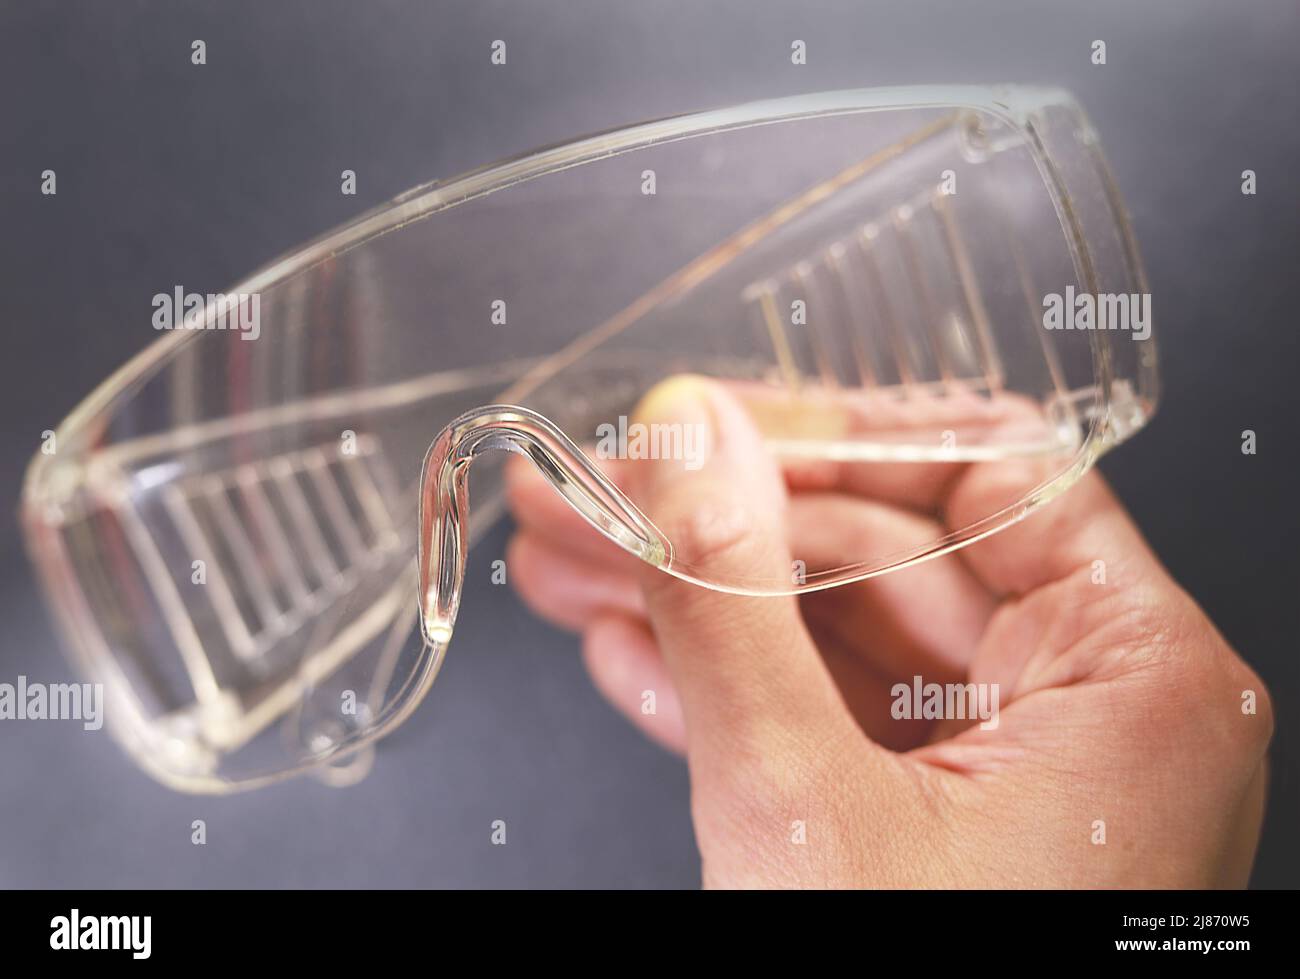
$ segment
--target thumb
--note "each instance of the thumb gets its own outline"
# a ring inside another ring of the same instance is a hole
[[[737,752],[770,754],[780,740],[788,752],[791,739],[825,745],[828,737],[853,723],[806,629],[793,596],[752,597],[716,591],[697,582],[735,584],[747,580],[790,580],[792,565],[785,524],[786,492],[780,472],[744,408],[716,383],[692,375],[667,379],[648,393],[634,413],[640,423],[694,426],[706,450],[696,469],[665,461],[637,465],[632,480],[633,498],[669,541],[672,555],[669,572],[644,567],[643,584],[651,624],[682,703],[689,756],[694,767],[712,756],[733,763]]]

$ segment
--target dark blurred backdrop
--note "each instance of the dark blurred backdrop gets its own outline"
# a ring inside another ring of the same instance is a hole
[[[1292,0],[1170,0],[845,2],[531,0],[515,3],[175,2],[5,3],[0,23],[0,513],[14,513],[24,466],[41,439],[107,373],[153,339],[148,300],[166,282],[216,292],[286,249],[414,185],[533,147],[633,121],[783,94],[904,83],[1011,81],[1056,83],[1077,93],[1101,133],[1145,255],[1160,332],[1164,401],[1153,427],[1103,465],[1162,558],[1273,689],[1279,720],[1270,811],[1254,879],[1256,886],[1297,886],[1297,610],[1300,606],[1296,305],[1300,7]],[[306,779],[226,799],[178,796],[148,780],[105,736],[87,736],[71,723],[0,728],[0,886],[690,886],[699,882],[683,765],[639,739],[596,695],[579,666],[576,640],[542,626],[480,574],[468,590],[463,626],[432,696],[406,726],[381,746],[375,770],[361,788],[333,790]],[[0,523],[0,677],[58,681],[69,676],[39,602],[11,517]],[[509,846],[485,846],[493,819],[508,820]],[[489,44],[508,41],[508,68],[489,65]],[[208,846],[190,845],[190,820],[207,820]],[[58,196],[38,193],[42,170],[57,170]],[[339,194],[340,170],[357,171],[357,196]],[[1258,172],[1258,195],[1240,194],[1242,170]],[[790,64],[790,42],[807,41],[808,64]],[[207,66],[190,65],[192,40],[207,42]],[[1107,41],[1107,65],[1089,63],[1092,40]],[[1257,455],[1240,453],[1242,430],[1257,431]],[[484,545],[499,553],[504,531]]]

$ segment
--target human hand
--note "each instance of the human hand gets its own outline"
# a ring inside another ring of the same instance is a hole
[[[512,580],[527,603],[547,620],[582,633],[584,657],[595,684],[614,705],[651,737],[688,758],[695,828],[706,886],[927,887],[1234,887],[1246,884],[1262,819],[1272,712],[1263,684],[1161,566],[1097,473],[1088,473],[1063,500],[962,551],[874,579],[795,597],[740,597],[686,583],[640,562],[599,537],[523,461],[511,460],[509,496],[520,526],[507,554]],[[638,492],[661,529],[723,579],[752,569],[787,575],[800,540],[914,534],[918,516],[896,505],[830,490],[792,493],[745,411],[719,384],[692,379],[654,397],[655,420],[708,424],[713,448],[703,469],[684,480],[661,466]],[[998,690],[996,727],[950,718],[928,721],[894,719],[894,684],[911,685],[915,675],[937,684],[972,683]],[[932,481],[933,509],[960,527],[1006,495],[1008,480],[1034,485],[1035,463],[951,466],[951,479]],[[642,713],[643,692],[655,691],[656,713]],[[1106,561],[1106,583],[1093,583],[1097,559]],[[1246,691],[1254,692],[1256,712],[1242,710]],[[639,477],[612,465],[614,479]]]

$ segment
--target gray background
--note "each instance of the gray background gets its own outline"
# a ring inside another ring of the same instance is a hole
[[[0,35],[0,512],[14,513],[22,469],[41,436],[114,367],[153,339],[147,304],[162,282],[216,292],[286,248],[416,184],[546,143],[646,118],[802,91],[906,83],[1041,80],[1077,93],[1101,132],[1148,263],[1161,339],[1166,398],[1152,429],[1103,465],[1160,554],[1272,688],[1280,715],[1271,808],[1255,885],[1296,886],[1296,646],[1298,566],[1296,273],[1300,15],[1295,0],[1098,2],[698,3],[612,3],[607,0],[453,4],[300,2],[27,4],[4,0]],[[412,721],[382,745],[375,771],[360,787],[333,791],[308,779],[225,799],[178,796],[148,781],[108,740],[69,723],[4,724],[0,729],[0,886],[690,886],[699,882],[683,765],[642,741],[596,695],[580,668],[575,640],[539,624],[505,591],[486,585],[486,563],[505,543],[501,531],[480,550],[457,639],[436,688]],[[0,679],[62,680],[68,676],[31,580],[12,519],[0,524]],[[489,43],[508,40],[508,68],[489,66]],[[489,846],[488,825],[508,820],[509,846]],[[58,197],[39,195],[39,173],[58,171]],[[1259,196],[1240,195],[1240,172],[1259,172]],[[357,197],[339,195],[338,173],[357,171]],[[1108,41],[1108,65],[1089,64],[1092,39]],[[189,823],[207,820],[208,846],[191,846]],[[190,66],[190,41],[207,41],[208,65]],[[809,64],[789,64],[793,38],[808,42]],[[1258,455],[1240,454],[1240,432],[1257,430]]]

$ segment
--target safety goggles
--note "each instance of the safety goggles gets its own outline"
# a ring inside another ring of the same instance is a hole
[[[267,267],[221,298],[163,290],[139,326],[163,334],[79,405],[31,463],[24,490],[23,523],[58,623],[87,678],[104,685],[108,726],[150,774],[181,790],[226,792],[310,768],[340,783],[364,773],[367,746],[402,722],[429,691],[455,625],[468,548],[505,510],[501,447],[521,453],[607,539],[660,569],[701,586],[748,595],[787,595],[859,580],[949,552],[1015,522],[1071,486],[1105,450],[1141,428],[1154,409],[1158,389],[1147,286],[1127,219],[1088,120],[1064,92],[1010,87],[894,89],[801,96],[648,123],[551,148],[414,190]],[[651,502],[611,470],[669,466],[684,481],[707,469],[707,440],[682,427],[638,422],[634,407],[657,382],[681,373],[721,379],[751,414],[767,452],[792,480],[845,488],[919,515],[895,533],[791,542],[796,567],[723,579],[710,575],[691,541],[665,537]],[[955,523],[933,487],[976,465],[1017,474]]]

